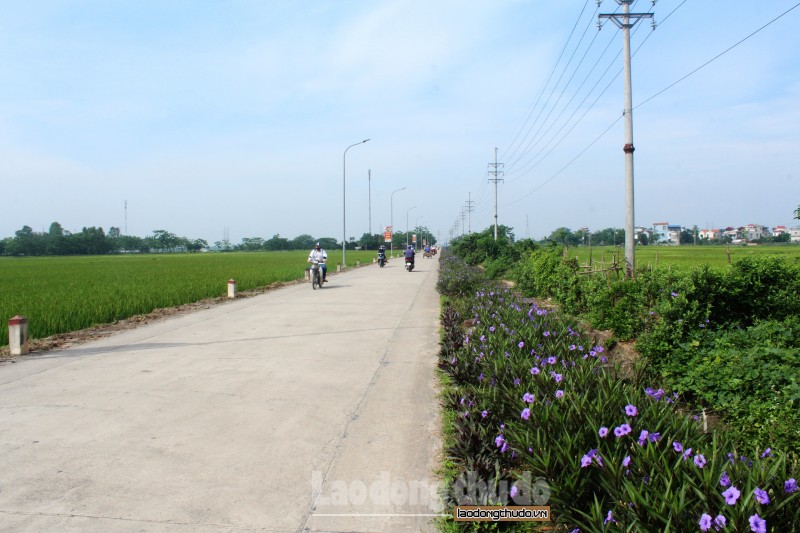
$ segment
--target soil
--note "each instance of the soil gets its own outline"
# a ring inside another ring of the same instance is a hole
[[[36,355],[56,349],[63,349],[109,336],[116,332],[135,328],[147,324],[223,304],[232,301],[226,295],[172,307],[156,309],[149,313],[134,316],[108,324],[103,324],[72,332],[62,333],[39,339],[29,339],[29,350],[28,355]],[[304,279],[286,282],[277,282],[268,286],[246,291],[238,291],[235,299],[252,297],[279,288],[306,282]],[[0,364],[14,362],[14,358],[10,354],[8,346],[0,347]]]

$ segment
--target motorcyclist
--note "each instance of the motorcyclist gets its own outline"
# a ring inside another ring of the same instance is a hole
[[[321,246],[319,242],[317,242],[314,247],[311,251],[307,261],[308,263],[318,262],[322,271],[323,277],[323,282],[327,281],[326,280],[326,276],[327,268],[326,264],[327,258],[327,253]]]
[[[384,260],[385,262],[386,257],[385,252],[386,250],[384,245],[380,245],[378,251],[378,259],[380,260]]]
[[[404,255],[407,260],[410,259],[410,262],[414,265],[415,251],[412,245],[408,245],[407,249],[404,251]]]

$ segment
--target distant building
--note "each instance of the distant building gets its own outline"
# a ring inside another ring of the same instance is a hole
[[[800,243],[800,227],[795,227],[788,230],[790,237],[791,242],[796,243]]]
[[[749,224],[744,227],[744,233],[743,237],[749,241],[753,241],[761,239],[765,237],[770,236],[770,231],[768,227],[762,225],[756,224]]]
[[[719,229],[703,229],[699,231],[698,237],[701,239],[707,239],[711,241],[717,241],[722,240],[723,230]]]
[[[680,244],[680,235],[683,228],[679,225],[670,224],[667,222],[657,222],[653,224],[653,237],[656,243],[674,244],[676,245]]]
[[[786,226],[780,225],[779,226],[775,226],[772,231],[772,236],[774,237],[778,237],[783,234],[788,233],[789,233],[789,231]]]

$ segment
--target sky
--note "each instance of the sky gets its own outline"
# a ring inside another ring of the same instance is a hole
[[[622,33],[609,21],[598,31],[596,14],[620,11],[616,1],[557,0],[374,0],[370,1],[210,0],[40,0],[33,2],[2,2],[0,25],[0,239],[27,225],[44,232],[54,220],[73,233],[85,226],[118,227],[130,235],[146,236],[159,229],[213,243],[227,235],[234,244],[246,237],[356,237],[394,224],[397,231],[424,225],[443,242],[463,231],[481,231],[494,223],[494,188],[488,173],[496,152],[504,178],[497,186],[498,223],[512,227],[517,237],[542,238],[558,227],[625,227]],[[800,6],[681,81],[675,83],[794,6],[797,0],[750,1],[662,0],[655,5],[638,0],[632,11],[654,14],[655,32],[647,19],[638,23],[631,36],[636,225],[649,226],[658,221],[704,228],[756,224],[794,226],[800,192]],[[470,200],[473,210],[461,217]]]

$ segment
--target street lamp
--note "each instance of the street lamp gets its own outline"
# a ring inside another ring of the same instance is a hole
[[[418,227],[419,229],[418,221],[423,218],[424,218],[424,216],[420,216],[415,218],[415,231]],[[418,242],[420,242],[421,238],[421,234],[419,237],[418,235]],[[415,249],[417,248],[415,245]]]
[[[413,206],[407,210],[407,221],[406,228],[407,226],[406,235],[406,248],[408,248],[409,242],[409,232],[408,217],[409,213],[411,210],[416,208],[418,206]]]
[[[393,254],[393,237],[394,233],[393,218],[393,195],[397,192],[407,189],[404,186],[403,188],[393,191],[390,196],[390,222],[391,234],[392,238],[390,242],[390,254]]]
[[[343,155],[343,241],[342,245],[343,251],[343,262],[342,269],[346,268],[346,154],[349,149],[355,146],[368,142],[371,139],[366,139],[362,141],[351,145],[346,148]]]

